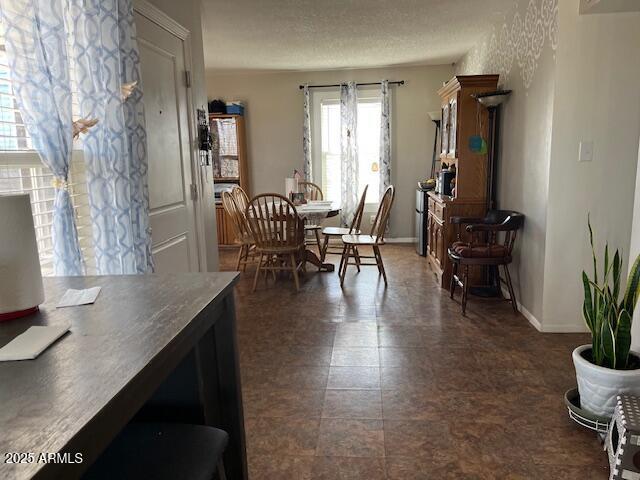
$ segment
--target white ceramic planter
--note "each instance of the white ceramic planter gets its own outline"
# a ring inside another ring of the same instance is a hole
[[[630,370],[616,370],[597,366],[582,357],[582,353],[592,347],[591,345],[583,345],[578,347],[573,351],[572,356],[575,368],[581,407],[590,412],[597,415],[611,417],[613,414],[617,395],[621,393],[628,393],[640,395],[640,369]],[[638,357],[637,353],[631,352]]]

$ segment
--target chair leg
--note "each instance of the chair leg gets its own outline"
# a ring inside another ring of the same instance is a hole
[[[235,271],[240,271],[240,266],[242,259],[242,258],[244,251],[244,244],[241,244],[238,253],[237,258]]]
[[[348,246],[347,245],[343,245],[343,250],[341,255],[341,259],[338,271],[340,277],[342,274],[343,265],[345,261],[345,257],[347,250]]]
[[[217,472],[218,480],[227,480],[224,464],[223,460],[221,457],[217,465]]]
[[[505,277],[507,284],[509,292],[510,298],[514,312],[518,313],[518,308],[510,274],[508,267],[505,263],[504,267],[505,273]]]
[[[462,304],[462,310],[463,316],[466,315],[466,307],[468,295],[469,285],[468,276],[469,270],[469,266],[465,264],[464,269],[463,289]]]
[[[358,273],[361,271],[360,266],[361,263],[359,253],[357,246],[354,245],[353,248],[356,265]]]
[[[289,259],[291,264],[292,272],[293,275],[296,288],[296,291],[299,291],[300,287],[296,257],[294,253],[290,253],[290,255]]]
[[[378,246],[377,245],[373,247],[376,257],[377,257],[376,262],[378,266],[379,270],[382,274],[385,284],[386,286],[388,283],[386,273],[384,266],[383,260]]]
[[[324,239],[320,253],[320,258],[322,263],[324,263],[326,256],[327,251],[328,249],[329,235],[324,235]]]
[[[256,270],[254,277],[252,292],[255,292],[257,285],[258,280],[263,259],[263,255],[261,252],[260,256]]]
[[[250,245],[252,244],[248,244],[246,245],[244,261],[242,268],[242,271],[245,272],[250,258],[251,258],[253,262],[257,256],[257,251],[254,246]]]
[[[243,244],[244,254],[241,264],[242,266],[242,271],[244,272],[246,271],[247,263],[249,262],[249,258],[251,246],[248,244],[244,245]]]
[[[321,243],[320,234],[319,230],[315,229],[314,232],[316,240],[318,251],[319,258],[321,255],[322,245]]]
[[[497,290],[499,298],[504,300],[504,296],[502,290],[500,275],[499,269],[498,266],[492,266],[491,268],[492,276],[493,274],[494,285],[493,285]]]
[[[455,290],[457,283],[456,278],[458,271],[458,263],[456,262],[452,262],[452,271],[450,285],[450,299],[454,299]]]
[[[350,245],[345,245],[343,249],[343,253],[340,265],[340,283],[341,287],[343,285],[348,265]]]

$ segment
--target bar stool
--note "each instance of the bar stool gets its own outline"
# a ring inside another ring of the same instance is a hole
[[[225,431],[212,427],[197,425],[154,423],[131,423],[123,430],[83,476],[86,480],[130,480],[147,478],[157,480],[179,479],[184,480],[226,480],[222,456],[228,442],[228,435]]]

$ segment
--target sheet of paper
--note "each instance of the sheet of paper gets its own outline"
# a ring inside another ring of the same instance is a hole
[[[72,289],[68,289],[57,305],[57,308],[74,306],[91,304],[95,302],[101,290],[100,286],[80,290]]]
[[[35,359],[38,356],[48,347],[69,330],[70,326],[32,326],[23,333],[14,338],[13,340],[0,349],[0,361],[11,361]]]

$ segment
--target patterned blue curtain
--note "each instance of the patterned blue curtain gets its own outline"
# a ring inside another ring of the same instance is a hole
[[[98,119],[99,123],[89,131],[83,140],[97,269],[99,274],[126,274],[147,273],[153,270],[149,221],[149,196],[148,192],[146,135],[140,73],[140,65],[131,0],[70,0],[74,45],[73,50],[81,117]],[[134,88],[129,96],[123,86]]]
[[[304,106],[303,129],[303,149],[304,159],[303,172],[305,181],[309,182],[313,182],[312,154],[311,137],[311,121],[310,116],[311,104],[310,94],[308,84],[305,84],[303,92],[304,96]]]
[[[390,124],[390,105],[388,80],[381,81],[381,120],[380,143],[380,195],[381,200],[386,189],[391,183],[391,147]]]
[[[359,168],[357,146],[357,87],[355,82],[351,82],[341,85],[340,107],[341,123],[341,221],[344,226],[349,226],[354,216],[358,201],[357,195],[358,189]]]
[[[84,267],[75,224],[74,213],[67,185],[72,146],[72,101],[63,0],[3,0],[0,4],[0,18],[4,26],[7,55],[13,88],[19,110],[31,139],[43,162],[53,172],[56,191],[53,212],[52,238],[54,271],[55,275],[83,275]]]

